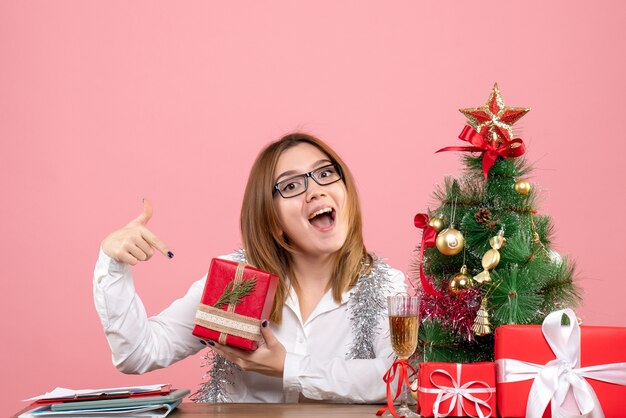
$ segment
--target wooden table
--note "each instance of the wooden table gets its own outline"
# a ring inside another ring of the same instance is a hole
[[[244,404],[240,403],[226,404],[200,404],[185,402],[167,417],[179,418],[204,416],[205,417],[225,417],[232,418],[236,417],[255,418],[287,417],[302,418],[331,418],[335,417],[348,418],[361,418],[365,417],[376,418],[375,413],[383,405],[341,404],[315,403],[281,404]]]

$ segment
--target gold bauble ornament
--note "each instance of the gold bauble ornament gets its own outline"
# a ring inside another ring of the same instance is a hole
[[[467,273],[467,266],[463,265],[459,273],[455,274],[452,278],[449,283],[449,288],[450,292],[456,294],[466,289],[473,287],[473,283],[472,276]]]
[[[464,245],[464,238],[461,232],[451,227],[443,230],[437,235],[436,244],[437,249],[443,254],[450,256],[458,254],[463,249]]]
[[[429,224],[436,232],[440,232],[444,227],[443,219],[435,217],[430,219]]]
[[[530,183],[526,180],[519,180],[515,183],[514,188],[515,192],[521,195],[527,195],[531,192],[531,187]]]

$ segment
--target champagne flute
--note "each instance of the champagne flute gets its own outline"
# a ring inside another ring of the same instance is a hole
[[[415,351],[417,347],[419,320],[419,313],[420,297],[402,294],[387,297],[392,348],[400,360],[407,360]],[[398,416],[403,416],[409,418],[421,417],[420,415],[410,409],[407,405],[407,400],[408,388],[402,384],[401,402],[400,406],[396,409]]]

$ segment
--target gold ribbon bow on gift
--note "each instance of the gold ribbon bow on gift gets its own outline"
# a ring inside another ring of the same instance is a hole
[[[231,335],[259,342],[263,340],[260,329],[260,320],[241,315],[234,312],[236,305],[239,304],[244,297],[253,291],[256,283],[256,275],[249,280],[243,280],[243,275],[246,264],[242,263],[238,263],[234,280],[229,283],[216,303],[212,306],[200,303],[195,318],[195,324],[220,332],[218,342],[225,345],[227,335]],[[228,302],[228,306],[226,311],[219,309]]]
[[[462,369],[462,364],[456,363],[456,380],[446,370],[440,369],[434,370],[430,375],[430,383],[437,388],[429,388],[419,387],[418,390],[423,393],[438,394],[433,406],[433,414],[435,418],[442,418],[447,417],[456,408],[456,416],[462,416],[467,415],[473,417],[487,418],[492,416],[492,410],[488,403],[496,389],[489,386],[486,382],[480,381],[470,381],[460,386]],[[433,377],[436,374],[442,374],[449,378],[453,386],[448,386],[440,385],[434,382]],[[473,415],[464,408],[463,399],[464,398],[473,403],[476,411],[477,415]],[[439,413],[440,404],[451,398],[451,400],[448,411],[444,413]],[[489,393],[488,399],[483,400],[471,395],[477,393]],[[481,406],[488,410],[488,414],[484,415],[480,407]],[[485,386],[471,388],[475,385]]]
[[[580,328],[575,315],[571,308],[550,313],[543,322],[542,331],[556,358],[543,365],[511,359],[502,359],[496,360],[498,382],[513,382],[534,379],[528,399],[526,414],[526,418],[541,418],[550,402],[552,417],[569,418],[584,416],[591,418],[603,418],[604,414],[594,390],[586,380],[588,378],[626,386],[626,363],[614,363],[580,368]],[[581,414],[570,412],[563,407],[566,396],[571,389]],[[561,326],[562,315],[567,315],[569,319],[569,326]]]

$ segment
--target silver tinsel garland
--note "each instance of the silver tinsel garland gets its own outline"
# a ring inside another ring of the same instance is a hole
[[[197,392],[192,395],[190,399],[194,402],[201,403],[228,403],[232,401],[228,393],[227,386],[234,386],[232,379],[233,371],[238,366],[215,353],[211,350],[207,350],[207,353],[202,357],[203,361],[200,367],[211,367],[205,373],[203,377],[204,382],[200,386]]]
[[[375,358],[375,352],[373,342],[380,329],[380,320],[385,317],[386,303],[385,295],[390,291],[390,283],[389,266],[378,257],[374,257],[371,271],[365,276],[360,277],[348,301],[348,308],[354,337],[353,342],[346,356],[347,359],[368,359]],[[210,351],[203,357],[202,367],[211,367],[205,374],[198,391],[193,394],[191,398],[194,402],[205,403],[215,403],[232,402],[226,387],[234,385],[232,378],[234,370],[240,369],[237,365]],[[234,255],[233,260],[239,262],[246,262],[245,251],[239,248]]]
[[[348,307],[354,340],[346,356],[347,359],[368,359],[375,358],[375,352],[373,342],[376,336],[380,331],[380,320],[385,317],[386,305],[386,296],[390,290],[390,283],[389,266],[383,262],[380,257],[374,256],[372,269],[368,275],[360,277],[348,301]]]

